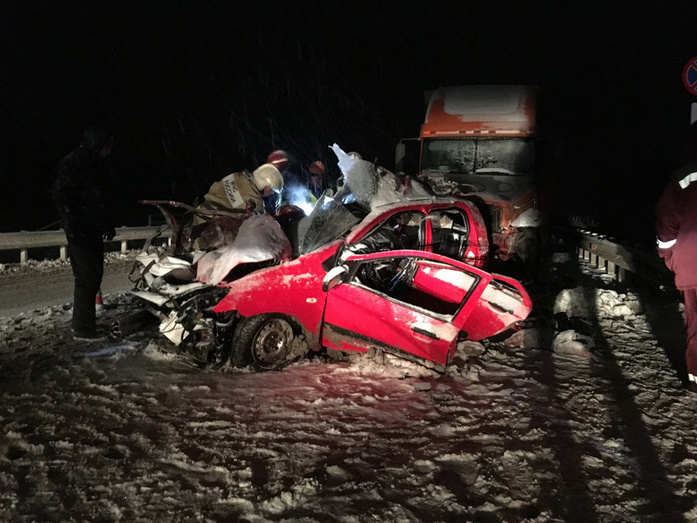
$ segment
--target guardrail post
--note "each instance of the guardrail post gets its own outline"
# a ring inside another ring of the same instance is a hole
[[[67,246],[60,246],[60,260],[62,261],[66,261],[67,259]]]
[[[20,249],[20,262],[23,264],[28,262],[28,249]]]
[[[126,253],[127,251],[127,242],[126,240],[122,240],[121,243],[121,251],[122,253]]]

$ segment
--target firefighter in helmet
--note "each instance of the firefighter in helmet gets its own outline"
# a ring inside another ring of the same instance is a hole
[[[270,214],[275,214],[278,208],[281,192],[283,188],[283,178],[277,167],[270,163],[265,163],[252,172],[247,171],[233,172],[221,180],[213,183],[198,209],[203,210],[243,211],[249,214],[266,212]]]

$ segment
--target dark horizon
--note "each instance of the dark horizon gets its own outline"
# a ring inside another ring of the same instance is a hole
[[[330,145],[336,143],[390,169],[394,167],[394,148],[402,137],[417,136],[424,111],[424,92],[440,85],[475,84],[528,84],[540,86],[539,125],[548,168],[542,189],[552,210],[601,216],[609,222],[651,222],[654,202],[663,186],[690,119],[690,104],[697,100],[682,86],[681,69],[697,52],[692,30],[697,26],[697,7],[621,6],[590,2],[570,6],[553,2],[411,2],[349,3],[260,1],[241,8],[227,2],[95,2],[77,0],[66,6],[48,2],[2,3],[0,25],[3,121],[0,155],[2,232],[41,229],[58,219],[47,196],[56,163],[76,146],[83,129],[94,124],[104,126],[114,134],[113,168],[119,183],[117,225],[143,225],[148,211],[136,201],[147,198],[193,201],[214,181],[235,170],[256,168],[272,149],[282,148],[303,165],[320,158],[339,175]]]

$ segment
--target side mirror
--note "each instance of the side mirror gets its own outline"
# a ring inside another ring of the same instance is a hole
[[[348,274],[348,269],[344,265],[335,267],[328,271],[323,279],[322,284],[322,289],[325,293],[335,287],[341,283],[345,282]]]

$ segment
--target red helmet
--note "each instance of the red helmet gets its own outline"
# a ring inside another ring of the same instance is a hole
[[[325,174],[326,173],[326,169],[324,163],[320,161],[314,161],[309,167],[308,169],[311,174],[320,176]]]
[[[281,150],[275,150],[270,153],[267,159],[267,163],[269,163],[277,167],[282,167],[287,164],[289,160],[288,155],[285,151]]]

